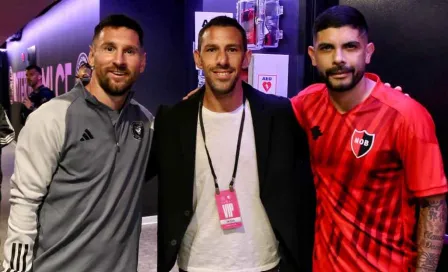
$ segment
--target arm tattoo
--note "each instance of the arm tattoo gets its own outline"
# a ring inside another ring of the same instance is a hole
[[[426,252],[422,253],[419,259],[419,263],[420,262],[423,264],[418,268],[432,269],[435,267],[437,267],[439,257],[437,254],[431,253],[424,253]]]
[[[418,225],[418,254],[417,267],[418,271],[436,271],[439,259],[440,253],[443,247],[443,242],[445,229],[445,225],[447,218],[447,207],[445,198],[442,196],[440,197],[426,198],[422,200]]]

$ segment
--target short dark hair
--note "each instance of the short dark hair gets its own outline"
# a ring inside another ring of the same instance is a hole
[[[240,25],[236,19],[225,16],[219,16],[210,20],[200,31],[198,35],[198,49],[200,52],[202,43],[202,37],[205,31],[210,28],[214,26],[225,27],[233,27],[237,29],[241,34],[243,43],[243,47],[244,51],[247,51],[247,39],[246,32],[242,26]]]
[[[42,68],[38,66],[33,64],[34,65],[30,65],[26,67],[26,71],[33,70],[33,69],[37,71],[41,76],[42,74]]]
[[[138,33],[140,45],[143,47],[144,32],[139,23],[135,20],[125,15],[121,14],[112,14],[100,21],[100,23],[95,27],[93,39],[94,40],[98,37],[102,30],[107,27],[117,28],[121,27],[125,27],[129,29],[133,30]]]
[[[329,28],[338,28],[346,26],[350,26],[359,30],[360,34],[364,34],[368,35],[368,26],[365,18],[363,14],[358,10],[350,6],[342,5],[337,5],[339,6],[334,6],[326,10],[317,17],[314,24],[313,31],[313,37],[316,38],[318,32],[322,31]]]

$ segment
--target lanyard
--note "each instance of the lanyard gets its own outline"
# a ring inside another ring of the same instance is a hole
[[[235,180],[237,170],[238,166],[238,162],[240,150],[242,135],[245,117],[245,98],[243,98],[243,111],[240,126],[237,145],[236,152],[233,174],[229,186],[230,191],[233,192],[234,190],[233,188]],[[208,149],[206,144],[206,140],[205,131],[204,127],[202,114],[203,100],[201,100],[199,110],[199,115],[201,130],[208,160],[211,171],[214,179],[215,192],[218,196],[220,192],[218,183],[217,182],[217,178]]]

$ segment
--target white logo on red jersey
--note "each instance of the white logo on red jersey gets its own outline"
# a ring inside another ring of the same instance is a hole
[[[351,140],[351,148],[356,158],[360,158],[366,155],[372,148],[374,143],[375,135],[375,134],[368,133],[366,130],[360,131],[359,131],[355,129],[352,135]]]

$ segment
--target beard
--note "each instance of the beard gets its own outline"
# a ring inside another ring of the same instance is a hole
[[[106,69],[104,74],[97,74],[98,78],[98,82],[100,86],[108,95],[117,97],[126,95],[132,87],[136,79],[137,75],[132,73],[125,67],[118,67],[115,69]],[[107,72],[118,71],[123,73],[129,77],[123,81],[125,82],[114,83],[112,79],[107,76]]]
[[[234,89],[238,81],[238,77],[236,76],[232,78],[225,82],[215,79],[212,78],[212,74],[214,73],[214,70],[231,70],[232,73],[236,70],[234,69],[229,69],[230,67],[229,65],[223,66],[219,65],[215,67],[208,69],[207,73],[204,72],[205,80],[207,84],[210,88],[213,93],[217,96],[222,96],[231,93]]]
[[[324,72],[319,71],[320,76],[324,79],[325,84],[330,91],[339,92],[344,92],[352,90],[361,80],[364,76],[365,70],[356,70],[355,68],[346,66],[337,66],[332,68],[328,69]],[[343,83],[335,84],[331,81],[330,77],[333,75],[340,73],[351,73],[351,81],[348,83]]]

